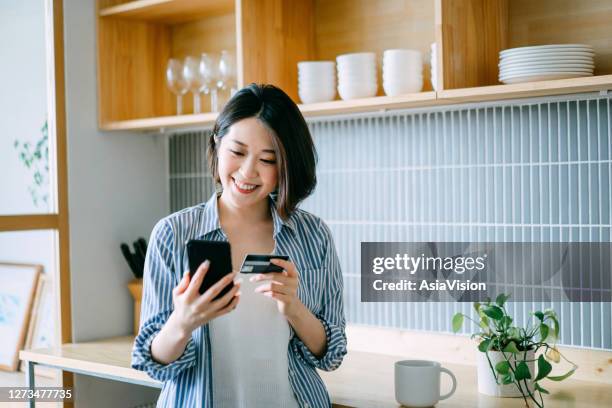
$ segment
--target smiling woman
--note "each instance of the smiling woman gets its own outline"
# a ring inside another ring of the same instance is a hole
[[[343,304],[343,284],[339,261],[330,230],[320,218],[297,207],[312,192],[316,184],[315,170],[316,154],[309,130],[297,107],[283,91],[273,86],[252,84],[236,93],[220,114],[208,143],[208,155],[211,172],[219,190],[205,203],[179,211],[159,221],[152,232],[144,274],[144,289],[140,329],[134,345],[132,366],[165,383],[157,405],[166,406],[189,406],[204,403],[205,407],[249,407],[253,406],[314,407],[331,406],[330,397],[316,369],[333,370],[340,366],[346,351],[345,319]],[[210,264],[205,261],[190,279],[184,245],[191,239],[230,242],[233,271],[201,295],[198,290]],[[272,260],[282,271],[255,275],[241,274],[237,269],[247,254],[287,255],[289,260]],[[231,291],[215,300],[216,295],[237,276]]]

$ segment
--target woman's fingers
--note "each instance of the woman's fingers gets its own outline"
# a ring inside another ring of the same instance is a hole
[[[207,290],[204,293],[201,297],[203,303],[212,302],[215,298],[227,285],[231,283],[236,275],[236,272],[233,272],[226,275]]]
[[[271,273],[259,274],[254,276],[250,278],[251,283],[252,282],[265,281],[270,280],[284,285],[291,286],[298,286],[298,279],[294,277],[290,277],[285,275],[281,272],[275,272]]]
[[[206,274],[208,270],[210,263],[207,259],[206,261],[201,264],[198,268],[191,281],[188,288],[187,288],[186,292],[190,297],[195,298],[199,293],[199,289]]]
[[[294,288],[274,282],[270,282],[261,285],[257,287],[254,291],[258,293],[273,292],[290,295],[294,292]]]
[[[185,291],[188,286],[189,282],[189,270],[185,271],[183,276],[181,280],[178,285],[173,288],[173,292],[174,296],[182,294]]]
[[[284,269],[287,273],[289,277],[298,277],[298,273],[293,262],[284,260],[279,258],[271,258],[270,262]]]
[[[236,308],[240,297],[238,293],[236,296],[234,296],[229,304],[223,308],[215,312],[215,317],[218,317],[226,314],[230,312]]]
[[[236,283],[232,289],[231,289],[225,294],[221,297],[210,302],[210,306],[211,310],[218,310],[224,308],[240,290],[240,283]]]

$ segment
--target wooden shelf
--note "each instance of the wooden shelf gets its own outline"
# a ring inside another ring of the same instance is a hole
[[[333,60],[342,53],[366,51],[376,52],[378,84],[382,83],[380,64],[384,50],[396,48],[416,49],[423,53],[424,92],[398,97],[383,97],[381,86],[377,97],[350,101],[337,101],[299,106],[306,117],[364,112],[597,91],[612,88],[612,35],[608,25],[612,14],[612,3],[599,0],[584,0],[559,7],[558,0],[432,0],[231,0],[98,0],[98,119],[102,130],[138,130],[211,126],[217,116],[212,114],[174,116],[176,100],[165,85],[164,77],[168,59],[199,55],[204,52],[216,54],[225,49],[236,57],[238,88],[252,82],[273,84],[283,89],[294,101],[298,101],[298,83],[297,62],[309,60]],[[505,85],[498,83],[499,52],[507,48],[556,43],[581,43],[591,45],[595,52],[595,77]],[[437,46],[437,92],[432,91],[428,58],[432,42]],[[193,112],[192,98],[184,97],[183,112]],[[208,100],[204,97],[202,111],[211,111]]]
[[[194,20],[207,16],[211,16],[223,14],[231,12],[234,8],[234,0],[228,0],[137,0],[102,8],[99,12],[99,17],[110,17],[121,18],[145,21],[162,21],[165,23],[170,24]]]
[[[444,90],[437,92],[438,99],[450,103],[479,102],[497,100],[546,96],[567,94],[605,90],[612,90],[612,75],[600,75],[600,76],[532,82],[506,85],[497,85],[458,89]]]
[[[461,103],[469,103],[567,94],[608,90],[612,91],[612,75],[602,75],[590,77],[534,82],[519,84],[487,86],[459,89],[423,92],[393,97],[383,96],[345,101],[340,100],[320,103],[298,105],[305,117],[325,116],[365,112],[370,112],[445,105]],[[205,113],[176,116],[168,116],[144,119],[110,122],[103,124],[102,129],[111,131],[122,130],[155,130],[173,128],[204,127],[213,125],[218,113]]]

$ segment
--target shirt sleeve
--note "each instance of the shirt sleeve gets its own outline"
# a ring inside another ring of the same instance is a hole
[[[326,224],[322,222],[321,229],[324,234],[324,256],[322,266],[322,271],[324,282],[321,301],[322,309],[315,315],[321,322],[325,331],[327,343],[325,355],[318,359],[302,341],[299,337],[294,335],[292,340],[294,351],[301,355],[308,363],[319,369],[326,371],[331,371],[338,368],[347,352],[347,341],[345,331],[345,319],[343,303],[343,280],[339,261],[331,232]]]
[[[172,290],[179,282],[180,273],[175,270],[173,259],[175,238],[172,228],[167,221],[161,220],[154,228],[150,239],[145,261],[143,279],[143,295],[141,308],[139,332],[135,339],[132,354],[131,368],[144,371],[151,377],[159,381],[166,381],[171,379],[187,368],[196,365],[196,349],[193,338],[190,339],[182,356],[168,364],[162,364],[154,360],[150,350],[152,341],[163,327],[173,310]]]

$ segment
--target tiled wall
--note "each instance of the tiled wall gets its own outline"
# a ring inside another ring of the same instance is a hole
[[[324,119],[309,122],[319,155],[317,189],[302,207],[322,217],[333,231],[344,273],[346,314],[349,322],[409,329],[449,332],[452,313],[461,310],[471,314],[471,305],[448,303],[360,303],[359,258],[361,241],[610,241],[612,217],[611,195],[612,165],[611,101],[607,96],[583,96],[476,106],[457,106],[424,111]],[[170,141],[170,203],[172,211],[203,201],[211,195],[212,185],[206,171],[205,146],[207,131],[173,135]],[[514,302],[510,307],[520,325],[535,308],[554,307],[562,317],[562,344],[612,349],[612,303],[522,303]]]

